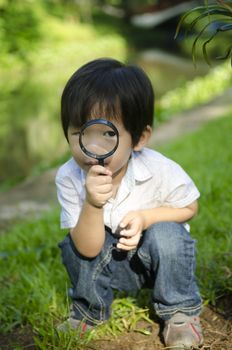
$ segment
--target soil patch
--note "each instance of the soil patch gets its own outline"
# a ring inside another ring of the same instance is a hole
[[[141,328],[153,331],[150,336],[149,336],[134,332],[127,333],[123,334],[116,339],[102,339],[94,343],[96,349],[101,350],[164,350],[165,347],[162,341],[161,330],[162,326],[158,323],[154,323],[154,325],[144,324],[137,325]],[[205,340],[204,345],[200,348],[203,350],[232,350],[232,318],[227,320],[222,316],[207,306],[202,313],[201,319],[204,332],[204,336]],[[89,346],[88,350],[94,349]]]
[[[28,327],[22,327],[15,328],[12,332],[4,334],[0,334],[0,349],[3,350],[12,350],[17,349],[20,345],[20,349],[26,349],[35,350],[37,349],[34,343],[34,338],[33,340],[34,335],[32,330],[31,327],[27,326]]]
[[[152,333],[150,335],[146,335],[133,331],[124,333],[116,338],[106,338],[95,341],[88,346],[85,350],[162,350],[166,349],[162,341],[161,331],[162,327],[157,321],[152,325],[145,322],[140,322],[137,326],[138,329],[144,329]],[[226,319],[216,311],[209,307],[205,307],[202,313],[201,319],[204,333],[205,340],[204,344],[199,350],[232,350],[232,315],[230,312],[230,317]],[[34,335],[32,330],[30,327],[16,328],[10,333],[4,334],[0,334],[0,350],[12,350],[17,348],[17,344],[20,348],[33,350],[38,349],[34,343],[33,339]],[[228,303],[231,309],[231,301],[228,299]]]

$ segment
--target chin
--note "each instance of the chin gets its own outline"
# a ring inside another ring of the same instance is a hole
[[[109,167],[109,170],[111,170],[113,174],[113,178],[117,177],[118,175],[122,174],[122,178],[126,172],[127,168],[127,164],[125,165],[124,165],[119,168],[115,169],[110,169]]]

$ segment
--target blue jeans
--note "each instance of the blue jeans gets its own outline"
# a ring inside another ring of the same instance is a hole
[[[62,259],[70,278],[72,286],[70,295],[73,301],[73,310],[77,319],[83,319],[90,324],[98,324],[109,318],[113,296],[113,290],[137,291],[143,287],[150,287],[152,291],[152,302],[155,310],[159,317],[167,321],[175,312],[182,312],[188,315],[194,315],[199,314],[201,307],[201,299],[194,274],[195,270],[195,242],[190,236],[183,225],[172,222],[161,222],[151,226],[144,232],[137,249],[128,252],[116,250],[117,239],[106,227],[106,236],[104,245],[99,255],[94,258],[86,258],[77,251],[69,234],[59,245],[62,252]]]

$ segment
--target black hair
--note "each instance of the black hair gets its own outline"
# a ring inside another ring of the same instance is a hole
[[[68,126],[78,127],[82,126],[86,121],[92,117],[100,118],[121,120],[125,128],[131,135],[133,145],[136,145],[147,125],[153,126],[154,102],[154,92],[150,80],[142,69],[134,65],[126,65],[116,60],[109,58],[100,58],[92,61],[84,65],[75,72],[68,81],[64,89],[61,100],[61,117],[64,134],[67,140]]]

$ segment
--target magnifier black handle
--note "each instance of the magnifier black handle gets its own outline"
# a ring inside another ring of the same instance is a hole
[[[99,165],[104,166],[104,159],[99,159],[98,162],[99,160]]]

